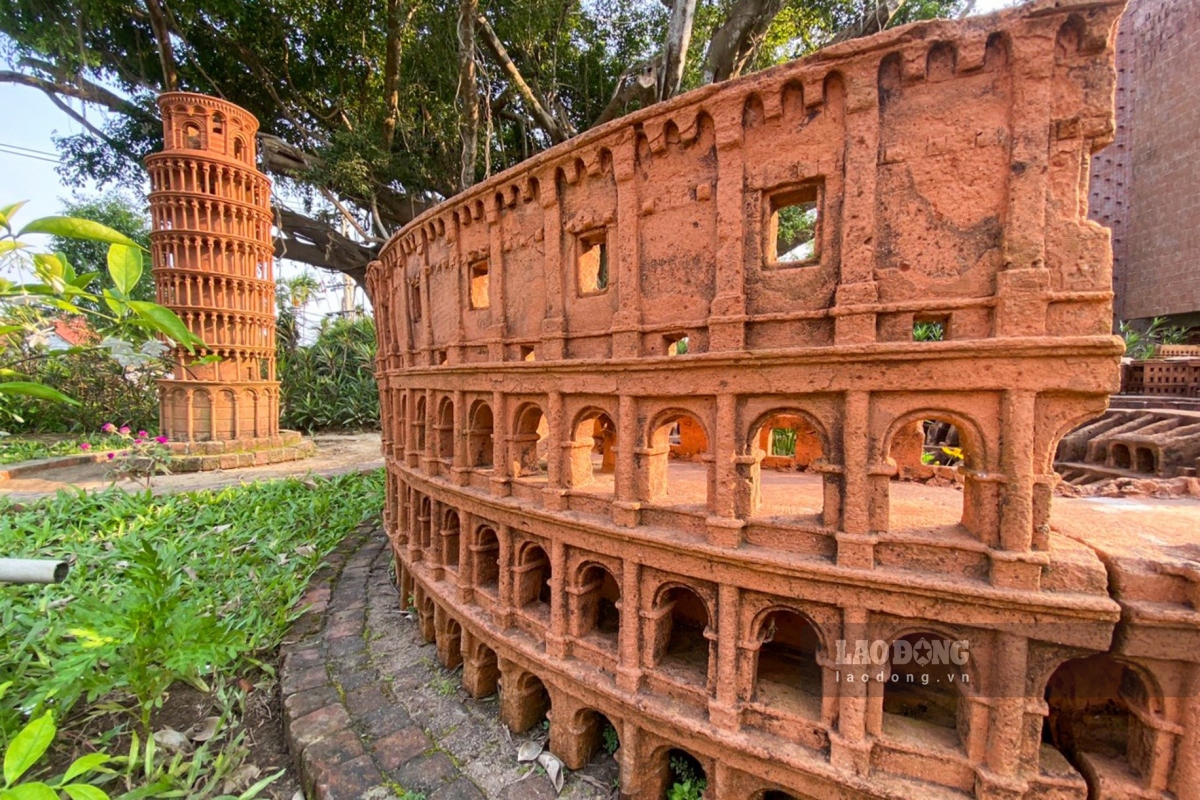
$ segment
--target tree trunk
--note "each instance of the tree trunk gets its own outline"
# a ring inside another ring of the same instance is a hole
[[[478,142],[479,98],[476,71],[475,46],[476,18],[478,14],[478,0],[460,0],[458,23],[458,75],[457,98],[460,109],[461,166],[460,170],[459,189],[465,189],[475,183]]]
[[[175,91],[178,86],[178,79],[169,30],[162,7],[159,0],[146,0],[146,4],[152,29],[156,39],[163,76],[163,91]]]
[[[386,50],[383,91],[386,107],[386,111],[382,133],[384,151],[390,151],[394,138],[399,116],[399,70],[402,51],[401,31],[402,33],[402,0],[387,0],[386,39]]]
[[[706,83],[723,81],[740,75],[757,52],[771,24],[782,8],[784,0],[737,0],[723,24],[714,31],[705,57],[704,78]]]
[[[664,66],[659,87],[659,100],[665,100],[678,93],[681,85],[695,16],[696,0],[674,0],[664,48]]]

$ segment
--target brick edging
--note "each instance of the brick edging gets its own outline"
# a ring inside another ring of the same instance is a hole
[[[383,797],[403,796],[405,789],[425,789],[424,785],[406,785],[420,778],[434,743],[412,719],[373,664],[367,618],[369,589],[377,583],[392,584],[388,575],[390,556],[387,539],[376,521],[359,525],[327,559],[327,564],[312,580],[302,602],[308,609],[297,619],[281,648],[280,689],[282,697],[284,734],[306,796],[311,800],[350,800],[372,795]],[[482,800],[483,794],[463,776],[438,775],[439,788],[427,800]]]

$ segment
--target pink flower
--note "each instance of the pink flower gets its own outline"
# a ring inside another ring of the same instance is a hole
[[[111,452],[107,453],[107,459],[112,461],[115,457],[115,453]]]
[[[134,445],[138,445],[142,444],[144,440],[142,438],[138,438],[134,440]]]
[[[115,424],[109,423],[104,423],[101,428],[101,431],[105,433],[109,433],[113,432],[116,428]]]
[[[82,442],[79,446],[80,449],[86,451],[90,449],[91,447],[90,443],[86,442]]]
[[[148,437],[148,432],[144,430],[140,430],[136,433],[139,439],[144,439]]]
[[[160,435],[160,436],[155,437],[155,441],[160,444],[166,444],[168,441],[168,437]]]
[[[131,432],[131,428],[128,426],[122,426],[118,429],[118,433],[123,435],[127,435]]]

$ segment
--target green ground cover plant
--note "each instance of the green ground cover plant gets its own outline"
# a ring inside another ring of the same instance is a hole
[[[69,730],[100,713],[118,721],[117,727],[88,742],[70,736],[55,746],[63,758],[118,742],[141,744],[141,753],[114,753],[115,761],[127,766],[95,781],[117,798],[107,780],[126,792],[135,787],[151,791],[133,796],[219,797],[217,771],[228,770],[242,748],[235,721],[223,726],[229,732],[188,754],[154,755],[151,719],[172,684],[184,683],[225,698],[222,717],[237,718],[235,691],[228,682],[248,674],[271,674],[275,650],[298,611],[296,605],[325,556],[360,522],[377,514],[382,505],[383,477],[378,473],[309,480],[292,479],[162,497],[111,490],[99,493],[63,493],[20,509],[0,498],[0,552],[9,557],[74,559],[71,575],[64,583],[50,586],[4,586],[0,592],[0,636],[6,657],[0,663],[0,735],[6,748],[28,722],[50,712],[61,729]],[[35,767],[28,778],[42,780]]]
[[[121,437],[114,435],[106,435],[82,438],[77,436],[57,437],[43,436],[32,438],[15,435],[8,436],[0,435],[0,465],[59,456],[75,455],[89,452],[102,454],[128,447],[128,443]]]

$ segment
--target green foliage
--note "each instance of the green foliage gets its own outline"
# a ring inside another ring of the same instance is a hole
[[[88,198],[77,198],[64,204],[62,212],[65,216],[89,220],[100,223],[126,236],[148,251],[150,226],[143,200],[139,203],[118,192],[109,193]],[[112,288],[112,283],[107,275],[108,245],[103,242],[55,236],[51,240],[50,251],[65,255],[68,261],[81,273],[98,273],[97,278],[84,288],[89,294],[100,295],[104,288]],[[127,294],[131,299],[149,301],[155,300],[155,286],[152,280],[143,280],[136,283]]]
[[[10,406],[12,397],[29,398],[78,405],[78,401],[28,374],[40,364],[82,352],[106,349],[125,369],[154,361],[163,349],[161,343],[146,340],[159,334],[192,350],[204,343],[190,332],[171,310],[150,302],[131,299],[130,295],[143,275],[143,248],[123,233],[91,220],[62,216],[38,218],[18,230],[12,222],[23,202],[0,208],[0,253],[22,278],[32,271],[32,280],[20,284],[0,277],[0,415],[20,423],[24,418]],[[97,272],[79,274],[63,252],[34,253],[23,238],[31,234],[46,234],[59,239],[76,239],[107,245],[107,272],[112,285],[97,295],[87,291],[99,277]],[[60,352],[47,349],[47,332],[56,318],[82,319],[95,339],[94,344],[74,346]],[[132,349],[131,340],[144,342],[139,352]]]
[[[943,341],[945,338],[945,323],[937,321],[919,321],[914,323],[912,333],[913,337],[913,341],[923,342],[936,341]]]
[[[119,436],[104,436],[97,438],[93,437],[86,440],[88,447],[80,449],[84,441],[77,437],[63,438],[54,438],[40,437],[36,439],[23,438],[18,436],[0,435],[0,464],[10,464],[25,461],[60,456],[77,455],[87,451],[102,453],[119,449],[125,445],[125,440]]]
[[[776,428],[771,430],[771,448],[770,455],[779,456],[794,456],[798,437],[798,432],[792,428]]]
[[[28,362],[27,373],[32,380],[53,388],[78,402],[70,405],[34,397],[0,396],[0,423],[10,432],[64,433],[69,432],[86,433],[98,430],[104,423],[110,421],[136,429],[157,427],[158,403],[156,380],[165,374],[166,363],[155,358],[139,368],[126,368],[116,361],[107,349],[84,348]]]
[[[53,709],[64,719],[80,700],[112,699],[144,723],[168,684],[177,679],[210,686],[217,676],[249,670],[274,649],[297,612],[295,606],[324,556],[363,518],[377,513],[382,504],[382,475],[377,473],[316,481],[316,488],[291,480],[164,497],[120,492],[60,494],[19,510],[0,498],[0,551],[11,557],[76,559],[76,565],[63,585],[6,587],[0,599],[0,635],[7,644],[5,661],[0,662],[0,683],[11,682],[11,689],[0,701],[0,731],[10,738],[28,717]]]
[[[603,741],[603,747],[606,753],[613,756],[620,747],[620,743],[618,734],[614,726],[610,723],[606,723],[602,733]]]
[[[58,779],[48,782],[19,780],[40,761],[55,740],[57,730],[51,710],[33,719],[12,737],[5,750],[3,764],[4,787],[0,792],[0,800],[58,800],[61,790],[72,800],[108,800],[108,794],[99,788],[76,780],[89,774],[112,772],[104,765],[111,760],[105,753],[94,753],[77,758]]]
[[[707,786],[706,779],[698,773],[691,761],[680,756],[671,756],[669,763],[673,777],[673,783],[668,792],[668,800],[701,800]]]
[[[280,374],[282,401],[281,422],[284,427],[303,431],[377,429],[379,425],[379,408],[378,389],[374,376],[376,345],[374,322],[367,316],[348,321],[340,319],[326,323],[312,346],[297,348],[293,353],[280,355]]]
[[[1184,344],[1188,342],[1193,332],[1190,328],[1179,326],[1168,326],[1164,317],[1154,317],[1142,331],[1125,320],[1119,323],[1119,331],[1125,343],[1127,356],[1135,360],[1155,358],[1159,345]]]

